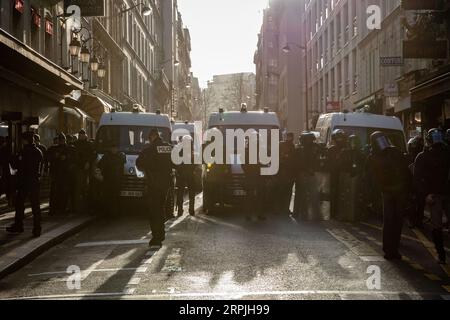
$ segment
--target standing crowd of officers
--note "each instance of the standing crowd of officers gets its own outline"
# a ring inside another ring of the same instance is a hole
[[[23,225],[25,202],[28,198],[31,205],[33,217],[33,236],[38,238],[41,234],[41,223],[40,194],[42,177],[48,177],[50,186],[49,205],[49,216],[72,214],[79,214],[87,211],[88,197],[89,175],[91,167],[95,159],[94,143],[89,139],[84,129],[79,131],[78,136],[66,136],[63,132],[53,139],[53,144],[47,148],[40,143],[40,136],[31,131],[24,132],[21,137],[22,145],[21,150],[13,155],[7,138],[0,139],[1,185],[2,194],[6,195],[9,205],[15,207],[15,222],[5,230],[11,233],[24,233]]]
[[[343,180],[358,182],[352,196],[357,204],[356,211],[376,211],[377,205],[383,213],[383,249],[386,260],[402,259],[399,250],[403,221],[407,219],[411,228],[423,228],[425,207],[429,208],[432,231],[432,237],[441,265],[446,263],[443,232],[443,215],[446,214],[449,221],[450,203],[450,130],[446,132],[439,129],[432,129],[427,132],[425,138],[417,137],[409,141],[407,154],[392,143],[388,135],[382,132],[375,132],[370,136],[368,148],[364,148],[356,135],[348,135],[341,128],[332,132],[332,144],[328,148],[316,142],[316,135],[311,132],[303,132],[299,138],[299,144],[295,146],[293,134],[288,134],[287,139],[280,144],[280,169],[277,179],[277,211],[300,217],[313,206],[319,206],[325,196],[307,190],[318,187],[311,184],[314,176],[317,172],[327,172],[330,180],[329,198],[331,218],[340,219],[343,211],[356,209],[342,206],[343,190]],[[290,211],[291,197],[295,186],[295,195],[293,212]]]

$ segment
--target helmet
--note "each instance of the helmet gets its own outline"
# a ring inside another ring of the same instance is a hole
[[[351,150],[361,150],[362,148],[362,146],[361,141],[359,137],[355,135],[350,135],[348,139],[348,143]]]
[[[376,152],[380,152],[390,148],[395,147],[389,139],[383,132],[377,131],[372,134],[370,138],[370,143],[372,151]]]
[[[304,132],[302,133],[299,138],[300,145],[304,147],[306,146],[310,146],[315,142],[316,138],[313,132]]]
[[[429,130],[426,136],[426,139],[427,145],[431,146],[439,144],[445,144],[445,137],[443,131],[439,129],[435,128]]]
[[[332,132],[331,138],[334,143],[339,146],[343,146],[346,144],[347,140],[347,135],[344,130],[340,129],[337,129]]]
[[[416,155],[423,151],[424,147],[424,143],[422,138],[420,136],[416,136],[408,141],[407,148],[408,154],[412,155]]]

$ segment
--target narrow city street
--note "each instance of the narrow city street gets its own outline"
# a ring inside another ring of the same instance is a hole
[[[380,226],[376,222],[370,223],[307,222],[299,221],[287,216],[269,216],[266,221],[246,221],[242,214],[232,208],[214,215],[203,215],[199,204],[196,217],[186,215],[166,222],[167,238],[160,251],[153,251],[148,248],[149,230],[148,220],[143,217],[125,216],[110,220],[98,220],[82,231],[46,252],[21,269],[0,281],[0,299],[32,298],[37,299],[290,299],[449,299],[450,280],[444,269],[436,263],[418,236],[405,226],[403,235],[401,252],[406,256],[399,262],[389,262],[382,259]],[[381,289],[369,289],[367,282],[374,266],[380,268]],[[70,287],[71,282],[67,269],[74,266],[81,268],[80,289]],[[196,201],[201,205],[201,194]]]

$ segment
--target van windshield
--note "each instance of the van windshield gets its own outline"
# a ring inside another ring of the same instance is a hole
[[[359,137],[361,141],[361,145],[364,146],[368,145],[370,141],[370,137],[375,131],[380,131],[386,134],[394,145],[398,147],[404,152],[406,152],[406,148],[404,134],[402,131],[390,129],[378,128],[359,127],[343,126],[337,126],[333,129],[341,129],[345,131],[347,135],[355,135]]]
[[[96,139],[96,144],[97,152],[104,153],[112,144],[117,145],[120,151],[129,154],[139,154],[148,142],[148,136],[151,129],[156,128],[154,127],[144,126],[103,126],[99,128]],[[166,142],[170,142],[170,129],[166,128],[156,127],[157,128],[160,133],[162,139]]]

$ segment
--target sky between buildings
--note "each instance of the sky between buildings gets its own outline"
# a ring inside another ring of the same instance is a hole
[[[257,46],[257,36],[261,28],[263,9],[268,5],[268,0],[178,0],[179,9],[182,14],[184,25],[189,28],[192,40],[192,70],[195,76],[199,78],[201,87],[206,87],[206,82],[212,79],[212,75],[240,72],[254,72],[253,56]]]

